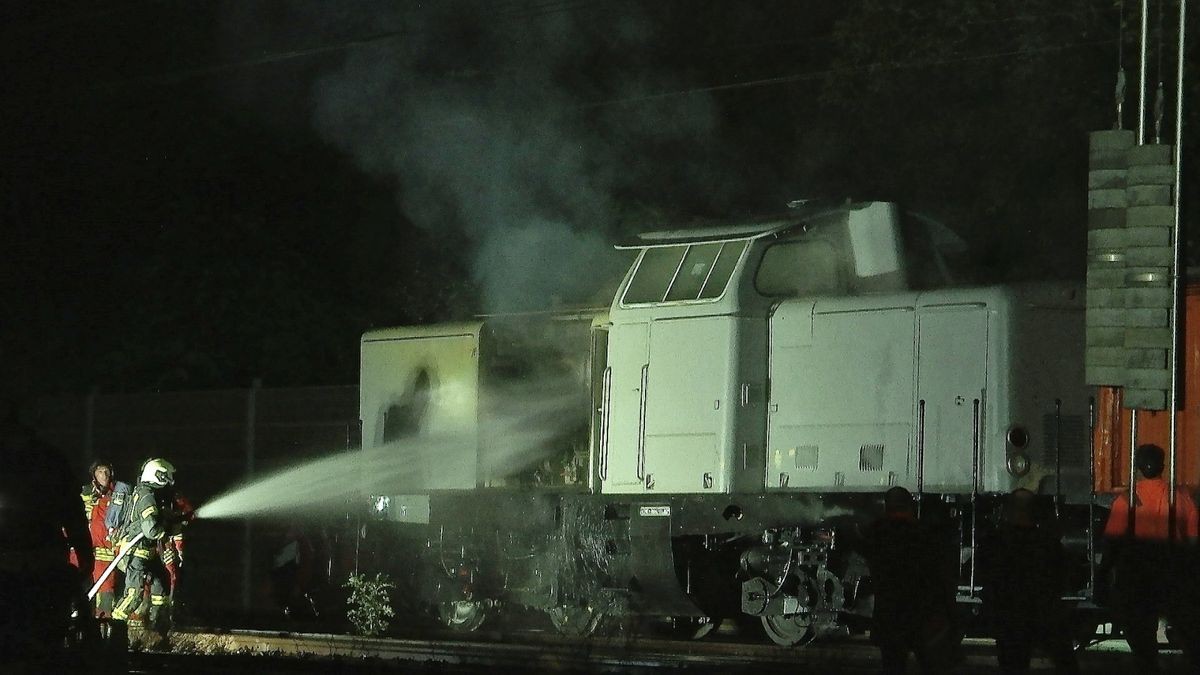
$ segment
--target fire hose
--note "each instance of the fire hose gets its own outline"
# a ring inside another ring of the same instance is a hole
[[[116,569],[119,563],[124,557],[140,540],[144,538],[144,533],[139,533],[131,540],[121,547],[114,559],[87,593],[88,600],[92,600],[98,592],[100,588]]]

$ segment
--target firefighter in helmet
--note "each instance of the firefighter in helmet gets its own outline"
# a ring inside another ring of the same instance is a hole
[[[134,615],[148,616],[150,629],[165,637],[166,627],[164,623],[168,600],[168,577],[161,558],[162,545],[174,534],[177,526],[171,522],[167,488],[174,483],[174,466],[165,459],[156,458],[147,461],[143,466],[138,483],[129,498],[129,507],[120,531],[121,547],[131,547],[122,562],[127,561],[124,591],[113,613],[113,619],[126,622]],[[150,608],[144,612],[144,588],[148,584],[150,588]],[[140,533],[143,537],[135,541]]]

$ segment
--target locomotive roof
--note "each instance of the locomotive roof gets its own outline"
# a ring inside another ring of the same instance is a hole
[[[616,245],[616,249],[631,249],[692,243],[700,243],[735,240],[750,240],[778,234],[799,227],[816,218],[834,212],[853,208],[857,205],[843,202],[837,205],[827,201],[796,202],[788,212],[740,219],[731,225],[726,220],[720,223],[700,222],[695,225],[641,233]]]

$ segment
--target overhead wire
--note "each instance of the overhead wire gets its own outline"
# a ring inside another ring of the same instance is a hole
[[[864,70],[897,70],[982,61],[1065,51],[1072,49],[1112,44],[1113,39],[1100,39],[1089,41],[1062,44],[1043,48],[1016,50],[943,58],[927,59],[904,62],[880,62],[798,73],[738,82],[726,83],[588,103],[578,106],[582,108],[593,108],[613,105],[646,102],[701,93],[710,93],[785,84],[832,75]]]
[[[223,63],[180,69],[164,73],[156,73],[120,79],[89,85],[86,89],[97,90],[111,89],[136,84],[168,84],[194,78],[287,61],[305,57],[338,52],[417,35],[418,31],[400,29],[381,32],[328,45],[275,52]],[[507,9],[496,12],[488,16],[500,20],[515,20],[541,17],[564,12],[575,11],[599,4],[599,0],[557,0],[527,7]]]
[[[1036,14],[1021,14],[998,18],[962,21],[954,24],[959,27],[968,26],[983,26],[1022,21],[1061,17],[1076,17],[1111,14],[1119,11],[1114,7],[1107,8],[1095,8],[1079,11],[1065,11]],[[715,50],[723,47],[737,49],[744,48],[786,46],[829,41],[839,39],[841,35],[834,33],[824,35],[806,36],[797,38],[737,43],[730,43],[726,45],[709,45]],[[897,32],[899,30],[895,25],[885,29],[855,32],[859,36],[870,36]]]
[[[714,93],[787,84],[829,75],[861,71],[884,70],[888,71],[966,63],[1050,53],[1114,43],[1113,38],[1067,43],[1032,49],[1019,49],[996,52],[894,62],[877,62],[710,85],[581,103],[576,108],[585,109],[652,101],[703,93]],[[82,86],[87,91],[108,90],[139,84],[171,84],[197,78],[368,46],[416,34],[411,30],[400,29],[381,32],[326,45],[275,52],[228,62],[180,69],[113,80]],[[601,4],[596,0],[555,0],[533,4],[514,3],[489,16],[503,20],[535,18],[557,13],[574,11]],[[1068,15],[1081,15],[1089,12],[1055,12],[1035,15],[1024,15],[967,22],[962,25],[983,25],[1024,19],[1039,19]],[[836,35],[808,36],[793,43],[829,40]],[[1123,74],[1122,58],[1118,49],[1119,70]]]

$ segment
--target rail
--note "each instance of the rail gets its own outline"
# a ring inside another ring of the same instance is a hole
[[[243,630],[219,631],[203,628],[189,628],[172,631],[169,642],[175,654],[160,652],[134,653],[136,660],[191,659],[228,662],[222,672],[243,672],[249,663],[260,669],[264,661],[272,664],[269,672],[283,672],[281,666],[290,660],[328,664],[326,672],[357,672],[365,665],[369,672],[378,672],[382,662],[436,672],[587,672],[591,673],[680,672],[726,673],[730,672],[791,673],[801,670],[812,672],[877,672],[879,655],[877,647],[862,637],[813,643],[801,649],[787,649],[761,642],[729,641],[734,637],[721,630],[707,641],[670,640],[641,635],[575,639],[544,633],[515,635],[511,632],[480,631],[467,636],[416,638],[364,638],[344,635]],[[997,672],[994,643],[988,639],[968,638],[962,642],[963,672]],[[1093,648],[1079,654],[1084,672],[1110,672],[1127,656],[1117,651]],[[1173,650],[1162,652],[1164,666],[1182,665],[1182,655]],[[1053,666],[1047,658],[1038,656],[1031,665],[1041,672]],[[157,669],[148,672],[212,672],[218,669]]]

